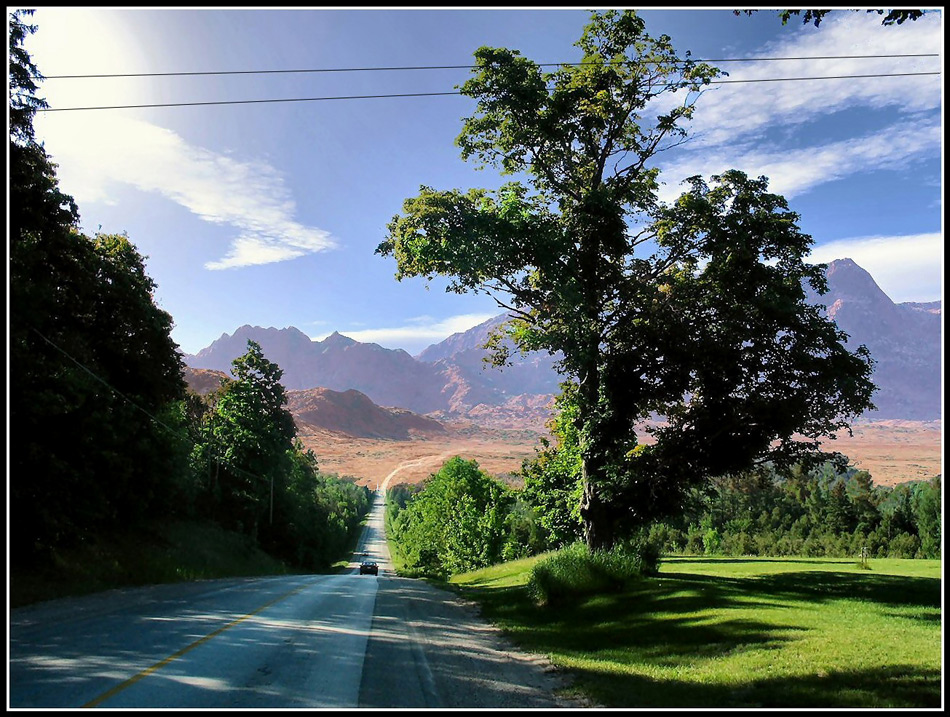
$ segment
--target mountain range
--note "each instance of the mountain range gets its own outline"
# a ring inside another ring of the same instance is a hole
[[[516,397],[522,404],[530,397],[547,397],[558,392],[559,376],[554,369],[554,360],[544,352],[519,358],[510,367],[500,370],[489,367],[481,360],[485,352],[479,347],[492,327],[505,319],[503,315],[447,339],[449,350],[437,343],[415,358],[401,349],[387,349],[375,344],[358,342],[335,332],[321,341],[314,341],[294,327],[282,329],[242,326],[232,334],[225,334],[197,354],[183,356],[188,367],[229,372],[232,360],[246,352],[248,339],[260,344],[266,357],[280,366],[283,371],[282,383],[288,391],[324,387],[335,391],[358,390],[378,405],[404,408],[420,414],[464,415],[480,406],[503,406]]]
[[[933,420],[941,418],[941,302],[911,302],[896,304],[881,290],[870,274],[849,258],[829,262],[826,271],[829,291],[821,297],[808,290],[809,301],[826,306],[825,312],[849,337],[847,344],[852,349],[861,343],[867,346],[875,363],[872,379],[879,388],[871,398],[877,409],[864,414],[866,418],[918,420]]]
[[[430,346],[415,357],[400,349],[387,349],[376,344],[358,342],[335,332],[321,341],[314,341],[294,327],[279,329],[244,325],[231,334],[225,334],[197,354],[183,357],[189,367],[229,372],[233,359],[245,353],[248,339],[260,344],[266,357],[283,368],[283,383],[289,392],[321,388],[337,392],[357,391],[379,406],[396,407],[438,418],[466,417],[485,421],[495,412],[545,411],[562,378],[555,371],[555,358],[544,352],[512,356],[512,365],[501,369],[486,365],[482,346],[490,331],[507,318],[503,314]],[[825,306],[825,313],[849,336],[848,347],[866,344],[876,362],[872,378],[880,389],[874,395],[875,410],[863,415],[867,419],[939,420],[941,395],[941,302],[895,304],[878,286],[869,273],[848,258],[830,262],[826,269],[829,291],[820,297],[809,290],[809,301]]]

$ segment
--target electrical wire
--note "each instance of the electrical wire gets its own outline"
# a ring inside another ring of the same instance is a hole
[[[44,80],[53,79],[94,79],[144,77],[197,76],[267,74],[322,73],[384,71],[406,71],[460,69],[477,69],[479,65],[435,65],[430,66],[359,67],[345,68],[319,68],[268,70],[202,71],[178,72],[86,74],[80,75],[35,75],[34,79]],[[859,59],[879,59],[925,57],[938,57],[939,53],[919,53],[909,54],[783,57],[697,59],[690,59],[695,63],[750,62]],[[593,63],[577,62],[566,63],[537,63],[538,67],[551,66],[585,66]],[[643,64],[660,64],[648,61]],[[685,60],[676,64],[682,64]]]
[[[180,429],[174,429],[145,409],[106,381],[47,337],[34,327],[30,327],[40,338],[65,356],[77,366],[112,392],[143,413],[156,424],[164,428],[174,436],[178,438],[184,438],[186,434]],[[213,459],[218,466],[222,466],[226,469],[246,476],[264,481],[268,479],[227,463],[222,463],[217,455],[212,455]]]
[[[36,112],[50,112],[125,109],[135,109],[173,107],[225,105],[303,102],[366,99],[377,99],[463,95],[460,91],[450,92],[412,93],[335,96],[296,98],[284,98],[241,100],[231,100],[171,103],[156,103],[133,105],[120,105],[58,108],[37,108]],[[768,82],[824,80],[901,77],[941,75],[940,71],[935,72],[922,72],[827,76],[815,77],[767,78],[724,80],[714,80],[707,84],[722,84]]]

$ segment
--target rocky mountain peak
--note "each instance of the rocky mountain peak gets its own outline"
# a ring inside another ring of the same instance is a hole
[[[344,348],[359,343],[351,338],[341,334],[335,330],[332,334],[318,343],[322,346],[324,351],[331,350],[337,348]]]
[[[556,359],[545,352],[513,357],[512,365],[501,369],[485,365],[482,346],[490,330],[508,318],[503,314],[431,346],[414,358],[404,351],[360,342],[336,332],[316,343],[295,328],[279,329],[242,326],[231,337],[226,334],[196,355],[183,357],[190,367],[228,371],[232,360],[245,352],[248,337],[259,343],[268,359],[278,364],[284,371],[283,383],[289,391],[322,387],[337,391],[358,390],[376,404],[404,408],[418,413],[445,412],[454,414],[501,409],[516,397],[549,396],[558,393],[561,377],[556,370]],[[866,344],[876,362],[873,379],[881,389],[873,397],[878,410],[868,416],[877,419],[933,420],[940,417],[940,302],[896,305],[880,288],[870,274],[850,258],[832,261],[825,267],[829,291],[821,296],[806,287],[808,302],[826,306],[826,312],[848,336],[851,348]]]

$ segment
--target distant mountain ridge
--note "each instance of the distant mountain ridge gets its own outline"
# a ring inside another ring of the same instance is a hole
[[[352,389],[340,392],[324,388],[313,388],[302,390],[287,390],[287,409],[293,416],[299,430],[317,429],[357,437],[393,440],[407,440],[421,436],[426,437],[446,435],[448,431],[445,426],[435,419],[413,413],[405,409],[381,407],[372,402],[365,394]],[[204,395],[212,392],[231,379],[223,372],[210,369],[194,368],[186,366],[184,372],[186,384],[193,392]]]
[[[439,436],[447,434],[447,429],[439,421],[402,409],[381,407],[372,402],[366,395],[353,389],[339,392],[324,388],[313,388],[308,390],[288,391],[288,410],[292,413],[299,428],[308,426],[358,437],[398,440],[408,440],[417,436]]]
[[[848,345],[852,349],[861,343],[867,346],[875,363],[872,379],[879,389],[871,398],[877,409],[864,414],[866,418],[884,419],[933,420],[941,418],[941,302],[895,304],[880,288],[869,273],[850,258],[831,261],[826,268],[829,291],[822,297],[808,290],[809,301],[826,306],[825,313],[849,336]]]
[[[417,413],[463,414],[480,405],[498,406],[514,396],[550,395],[558,391],[559,377],[553,369],[553,361],[545,355],[516,360],[514,365],[501,370],[489,367],[481,360],[483,353],[480,349],[467,348],[472,344],[468,337],[460,340],[457,351],[446,358],[430,362],[416,359],[401,349],[387,349],[376,344],[358,342],[335,332],[321,341],[314,341],[295,328],[276,329],[244,325],[231,334],[225,334],[195,355],[185,355],[184,360],[189,367],[229,372],[233,359],[246,352],[247,340],[253,340],[260,344],[266,357],[280,366],[283,371],[282,382],[287,390],[297,390],[322,387],[337,391],[358,390],[378,405],[401,407]]]
[[[260,343],[266,357],[284,370],[283,382],[288,391],[321,387],[340,392],[355,389],[380,406],[400,407],[421,414],[433,413],[445,417],[462,415],[485,418],[494,410],[510,412],[514,406],[541,406],[559,391],[560,376],[555,369],[555,358],[544,352],[512,356],[512,365],[501,370],[485,365],[483,345],[491,329],[506,321],[507,315],[500,315],[430,346],[414,357],[402,350],[358,342],[335,332],[321,341],[314,341],[294,327],[282,329],[241,326],[232,335],[225,334],[197,354],[183,356],[187,366],[228,372],[233,359],[245,352],[248,338]],[[939,420],[941,379],[940,302],[894,304],[868,273],[850,259],[839,259],[826,265],[829,292],[822,297],[808,290],[810,302],[826,306],[826,312],[849,337],[849,346],[867,345],[876,363],[873,379],[881,389],[873,395],[877,409],[863,416],[872,419]]]

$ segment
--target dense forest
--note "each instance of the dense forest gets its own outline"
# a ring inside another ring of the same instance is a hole
[[[21,44],[35,28],[25,22],[31,11],[16,11],[9,15],[10,61],[9,411],[11,425],[9,491],[11,569],[20,570],[51,564],[60,550],[90,543],[107,531],[144,529],[174,517],[213,524],[245,534],[253,543],[294,566],[309,569],[324,566],[341,556],[372,500],[368,489],[318,471],[316,457],[300,445],[280,381],[281,369],[266,359],[254,343],[234,364],[234,379],[207,398],[186,392],[180,351],[171,337],[172,317],[154,303],[155,284],[145,270],[145,259],[126,235],[83,234],[75,201],[60,190],[53,160],[33,133],[33,117],[47,103],[36,96],[39,73]]]

